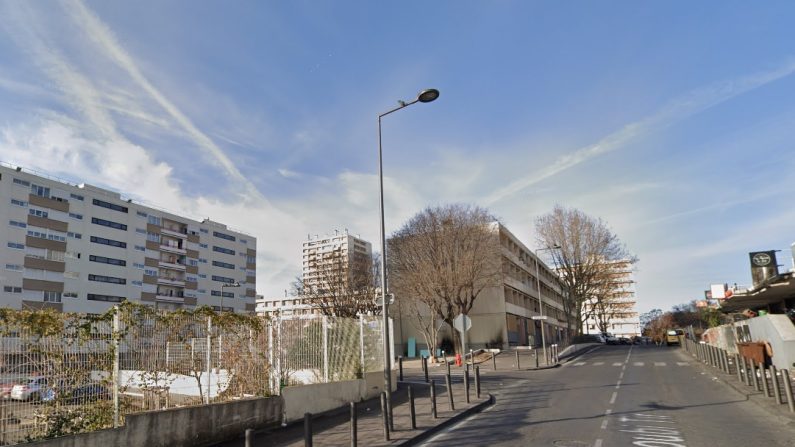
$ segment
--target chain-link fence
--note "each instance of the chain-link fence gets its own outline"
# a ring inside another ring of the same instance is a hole
[[[0,308],[0,446],[123,425],[127,413],[277,394],[283,386],[350,380],[383,368],[383,344],[380,317],[364,316],[358,319],[324,317],[267,319],[230,313],[196,312],[156,312],[143,306],[123,306],[105,315],[90,316],[42,311],[16,311]]]

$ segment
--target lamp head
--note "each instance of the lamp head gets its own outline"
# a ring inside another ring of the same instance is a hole
[[[436,100],[439,96],[439,91],[435,89],[427,89],[420,92],[417,98],[419,102],[427,103]]]

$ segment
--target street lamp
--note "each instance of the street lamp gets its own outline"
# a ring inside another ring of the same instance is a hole
[[[539,265],[540,259],[537,254],[541,251],[553,250],[561,248],[557,243],[551,247],[541,248],[535,250],[536,260],[536,275],[537,289],[539,305],[539,314],[542,318],[539,320],[541,324],[541,330],[543,353],[546,362],[547,360],[547,352],[546,348],[545,337],[543,307],[543,303],[542,299],[540,282]]]
[[[382,333],[384,352],[384,382],[387,404],[388,421],[391,428],[392,424],[391,393],[391,367],[390,344],[388,328],[388,302],[386,298],[386,254],[384,212],[383,164],[382,161],[382,142],[381,119],[385,116],[418,102],[427,103],[436,100],[439,96],[439,91],[435,89],[427,89],[422,91],[418,94],[417,98],[410,102],[398,101],[399,106],[388,111],[378,115],[378,144],[379,178],[379,194],[381,253],[381,295],[383,322]]]
[[[220,310],[219,314],[224,312],[224,288],[232,288],[241,287],[240,283],[236,281],[229,283],[225,283],[221,285],[221,295]]]

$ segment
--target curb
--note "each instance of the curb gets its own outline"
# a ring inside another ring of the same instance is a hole
[[[428,439],[442,430],[474,414],[481,412],[487,407],[492,405],[497,401],[493,395],[489,394],[489,399],[486,400],[456,415],[437,425],[432,427],[425,431],[397,445],[406,446],[414,446]]]

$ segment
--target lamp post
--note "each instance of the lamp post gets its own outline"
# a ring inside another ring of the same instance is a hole
[[[242,286],[236,280],[235,282],[227,283],[222,284],[221,289],[221,295],[220,310],[219,314],[224,312],[224,288],[234,288]]]
[[[539,265],[540,259],[538,256],[539,252],[543,251],[559,249],[561,247],[556,244],[552,247],[540,248],[535,250],[536,260],[536,275],[537,289],[539,304],[539,315],[543,317],[543,304],[540,283]],[[544,319],[539,320],[541,324],[541,331],[543,352],[545,360],[547,360],[547,353],[545,340]]]
[[[388,307],[386,283],[386,256],[384,208],[383,168],[382,157],[382,140],[381,121],[383,117],[418,102],[427,103],[436,100],[439,96],[439,91],[435,89],[427,89],[422,91],[418,94],[417,98],[410,102],[398,101],[399,106],[378,115],[378,151],[379,173],[379,198],[380,220],[381,268],[381,292],[383,323],[382,332],[384,355],[384,384],[386,396],[388,417],[390,422],[390,426],[392,426],[391,394],[391,357],[390,340],[388,328]]]

